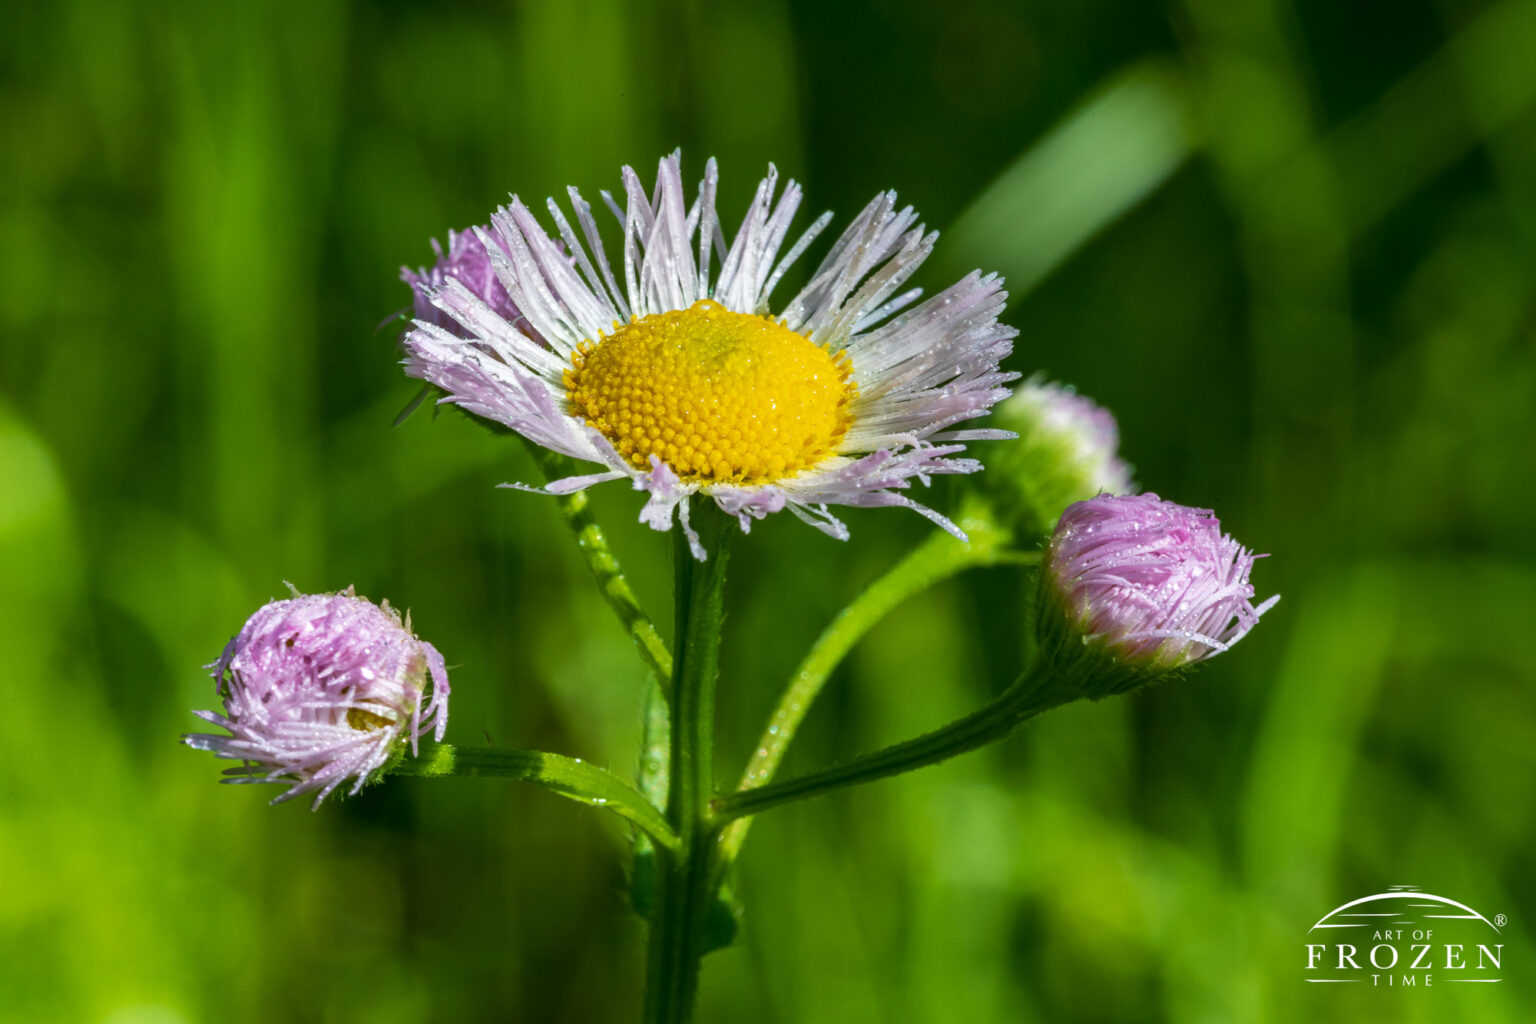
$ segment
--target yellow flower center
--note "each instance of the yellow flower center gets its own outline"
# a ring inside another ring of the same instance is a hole
[[[348,726],[357,731],[372,731],[394,725],[394,718],[358,707],[354,707],[347,710],[346,719]]]
[[[758,484],[797,474],[831,456],[850,425],[849,405],[856,392],[847,355],[830,352],[801,335],[766,317],[733,312],[710,300],[700,300],[687,309],[643,316],[595,341],[581,343],[563,377],[572,414],[598,429],[632,465],[646,470],[654,454],[686,482]]]

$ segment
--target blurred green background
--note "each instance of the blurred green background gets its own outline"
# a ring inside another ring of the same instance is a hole
[[[772,159],[842,224],[878,189],[895,187],[945,234],[917,282],[933,289],[976,265],[1008,275],[1020,339],[1012,367],[1068,380],[1114,409],[1144,487],[1216,510],[1236,537],[1264,552],[1255,581],[1285,599],[1237,651],[1176,686],[1051,714],[1004,747],[763,818],[743,859],[744,940],[706,962],[701,1019],[738,1022],[1525,1021],[1536,1004],[1536,661],[1530,648],[1536,613],[1536,3],[1280,0],[657,3],[115,3],[61,0],[9,10],[0,51],[0,634],[6,668],[0,730],[0,1020],[29,1023],[606,1021],[636,1020],[644,933],[627,912],[617,821],[515,782],[399,779],[319,811],[215,784],[219,764],[175,742],[214,697],[202,666],[283,582],[391,598],[455,665],[451,740],[553,749],[631,771],[643,674],[547,501],[493,486],[537,477],[525,451],[453,414],[390,423],[415,392],[379,320],[409,301],[396,268],[429,260],[428,239],[480,220],[511,191],[536,199],[577,183],[590,195],[681,145],[689,179],[715,154],[729,221]],[[923,730],[981,703],[1018,663],[1020,575],[999,569],[951,582],[903,607],[856,649],[785,765],[799,770]],[[931,527],[907,512],[852,512],[846,545],[779,515],[737,547],[721,696],[722,769],[736,773],[783,678],[829,616]],[[1305,929],[1332,907],[1394,884],[1414,884],[1507,917],[1505,983],[1389,992],[1302,983]],[[639,496],[612,484],[593,499],[645,600],[667,618],[667,540],[635,524]]]

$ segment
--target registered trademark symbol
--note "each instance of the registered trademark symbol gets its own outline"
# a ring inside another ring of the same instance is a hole
[[[1507,922],[1506,916],[1502,914],[1497,914],[1494,921],[1496,926],[1501,928],[1504,927]]]

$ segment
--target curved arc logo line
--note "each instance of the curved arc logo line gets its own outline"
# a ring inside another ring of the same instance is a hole
[[[1421,891],[1398,891],[1377,894],[1357,899],[1340,906],[1324,915],[1309,930],[1309,934],[1333,916],[1352,907],[1382,899],[1406,897],[1432,900],[1462,910],[1472,917],[1485,923],[1497,933],[1502,931],[1488,919],[1470,907],[1448,898]]]

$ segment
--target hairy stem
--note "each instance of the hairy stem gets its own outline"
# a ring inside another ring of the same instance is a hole
[[[557,496],[559,509],[606,601],[629,633],[641,657],[662,683],[663,695],[669,690],[673,672],[672,656],[655,625],[643,608],[625,576],[618,560],[609,547],[606,537],[589,508],[589,500],[585,490]],[[561,456],[534,443],[524,442],[547,481],[567,474]]]
[[[709,560],[695,562],[681,533],[674,537],[676,628],[672,694],[667,819],[678,840],[677,848],[662,851],[655,906],[651,918],[644,1020],[650,1024],[680,1024],[691,1020],[701,961],[706,949],[705,924],[714,895],[710,884],[717,833],[708,809],[714,793],[713,766],[714,705],[728,541],[735,529],[731,520],[706,499],[693,509],[693,520]]]
[[[717,821],[732,821],[787,803],[921,768],[1002,739],[1023,722],[1048,709],[1075,699],[1078,695],[1026,671],[1009,689],[983,708],[930,733],[830,767],[767,786],[721,795],[711,806]]]

